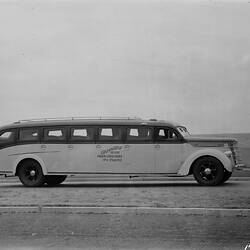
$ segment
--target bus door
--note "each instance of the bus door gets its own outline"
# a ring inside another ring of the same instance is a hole
[[[131,127],[127,128],[126,135],[126,141],[124,147],[124,161],[123,168],[125,172],[134,173],[155,173],[156,169],[155,170],[154,147],[152,139],[153,137],[153,129],[149,127],[139,126],[141,127]]]
[[[74,173],[74,172],[81,173],[86,173],[94,172],[95,170],[95,128],[93,127],[79,126],[75,126],[77,127],[71,127],[70,130],[70,134],[68,143],[67,148],[68,146],[68,171]]]
[[[122,141],[123,136],[123,132],[122,127],[103,126],[98,128],[98,136],[97,141],[95,147],[95,155],[96,167],[95,169],[97,173],[123,173],[124,171],[123,165],[124,163],[124,145]]]
[[[165,173],[174,174],[178,172],[182,163],[183,149],[183,145],[182,141],[178,137],[178,135],[173,129],[164,127],[162,128],[158,127],[160,128],[155,128],[155,141],[154,148],[155,154],[156,172],[159,173]]]
[[[66,133],[66,128],[60,127],[53,127],[49,128],[44,128],[43,131],[43,139],[40,145],[41,149],[40,150],[37,154],[41,157],[44,162],[46,167],[47,167],[48,174],[50,173],[63,172],[67,171],[67,165],[68,161],[67,154]]]

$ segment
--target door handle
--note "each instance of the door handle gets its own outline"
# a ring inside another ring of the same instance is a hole
[[[156,149],[160,149],[160,145],[158,144],[157,144],[153,147]]]
[[[72,150],[74,146],[70,144],[69,146],[68,144],[68,149],[71,149]]]
[[[47,147],[46,145],[41,145],[41,149],[45,150]]]
[[[96,145],[96,148],[101,148],[101,145]]]

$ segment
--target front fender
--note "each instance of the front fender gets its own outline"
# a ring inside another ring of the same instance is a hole
[[[216,149],[208,148],[204,149],[201,149],[195,152],[188,157],[182,165],[179,171],[178,170],[178,175],[188,175],[190,169],[194,161],[201,157],[206,156],[212,156],[216,158],[222,163],[224,167],[227,171],[232,172],[233,168],[233,165],[230,159],[222,152]]]
[[[36,155],[32,154],[23,154],[25,155],[21,155],[15,160],[12,170],[14,176],[16,174],[16,170],[18,165],[22,160],[27,159],[32,159],[37,161],[40,165],[42,169],[44,175],[48,174],[47,173],[47,170],[43,161],[43,160]]]

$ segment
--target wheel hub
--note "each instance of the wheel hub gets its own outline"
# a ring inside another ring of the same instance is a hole
[[[206,175],[210,175],[212,171],[210,168],[206,168],[204,171],[204,172]]]
[[[32,177],[36,175],[36,174],[35,170],[31,170],[30,172],[30,176],[32,176]]]

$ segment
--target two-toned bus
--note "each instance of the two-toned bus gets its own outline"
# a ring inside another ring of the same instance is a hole
[[[0,128],[0,174],[8,176],[14,175],[18,176],[23,185],[31,187],[45,185],[57,185],[63,182],[68,175],[103,175],[108,174],[112,176],[120,175],[135,176],[184,176],[193,175],[197,182],[202,185],[218,185],[228,180],[238,163],[236,146],[238,142],[234,139],[220,138],[200,138],[191,136],[185,126],[176,123],[153,119],[145,120],[138,118],[62,118],[22,120]]]

